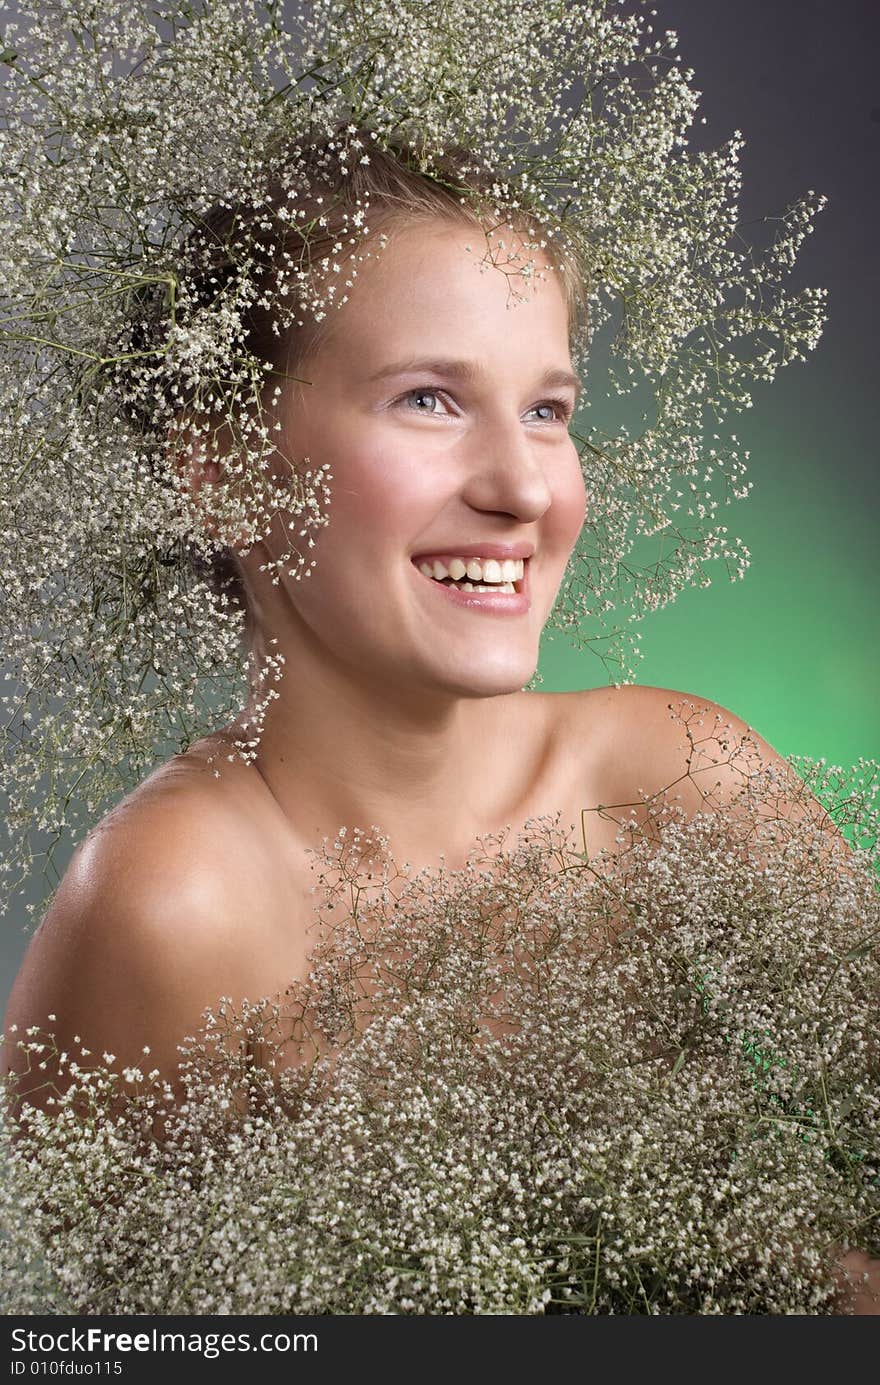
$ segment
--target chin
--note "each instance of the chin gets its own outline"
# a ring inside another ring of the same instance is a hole
[[[448,670],[446,677],[437,677],[435,686],[442,686],[457,696],[471,698],[488,698],[507,695],[520,691],[533,675],[537,666],[537,659],[506,662],[494,667],[483,666]]]

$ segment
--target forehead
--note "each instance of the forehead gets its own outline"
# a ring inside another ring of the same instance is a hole
[[[380,248],[369,244],[370,256],[359,264],[345,304],[331,312],[325,342],[337,354],[357,356],[367,352],[397,353],[430,342],[436,350],[450,350],[467,337],[475,350],[495,352],[526,343],[565,353],[568,342],[568,311],[560,278],[541,249],[529,249],[522,235],[508,226],[489,232],[463,221],[418,219],[386,228],[387,240]]]

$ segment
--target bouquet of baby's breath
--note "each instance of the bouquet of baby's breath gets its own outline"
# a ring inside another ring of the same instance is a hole
[[[836,1260],[844,1247],[880,1251],[880,1030],[880,918],[875,765],[844,792],[836,769],[813,765],[814,782],[837,824],[862,834],[853,852],[808,814],[757,813],[752,792],[771,803],[775,770],[752,776],[742,792],[742,812],[702,812],[688,822],[675,801],[643,802],[621,824],[616,855],[575,853],[553,819],[535,820],[512,846],[503,835],[479,840],[464,869],[413,872],[394,863],[382,838],[343,832],[323,850],[318,912],[324,923],[308,975],[269,1004],[221,1004],[181,1052],[182,1101],[155,1074],[65,1052],[35,1030],[20,1042],[59,1095],[22,1108],[5,1150],[0,1257],[5,1312],[231,1314],[825,1313],[843,1310]]]
[[[723,557],[731,579],[744,574],[749,551],[718,522],[719,505],[748,494],[744,461],[727,416],[751,404],[751,386],[816,346],[824,319],[824,291],[783,286],[822,199],[813,193],[769,218],[755,240],[738,221],[740,133],[711,153],[689,147],[698,99],[671,32],[654,33],[650,12],[621,0],[443,0],[318,0],[299,6],[243,0],[55,0],[22,0],[0,38],[0,561],[5,819],[11,840],[0,876],[0,911],[39,848],[50,868],[57,840],[76,838],[158,761],[239,712],[248,681],[258,701],[253,733],[238,749],[251,760],[283,660],[269,648],[243,655],[245,611],[234,586],[234,565],[282,514],[290,547],[269,562],[274,582],[308,576],[315,533],[333,516],[330,468],[283,454],[277,417],[285,379],[356,286],[360,261],[381,253],[397,167],[420,175],[425,208],[454,207],[474,223],[474,261],[509,275],[511,307],[529,293],[539,251],[561,266],[571,307],[572,352],[587,380],[578,437],[590,514],[551,620],[597,652],[614,675],[630,678],[640,639],[627,625],[707,576],[706,563]],[[187,482],[181,456],[195,469],[216,465],[210,524]],[[487,233],[512,224],[525,235],[530,256],[514,268]]]

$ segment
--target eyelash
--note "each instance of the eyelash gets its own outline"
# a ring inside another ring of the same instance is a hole
[[[563,422],[567,425],[573,414],[573,410],[567,399],[550,397],[533,406],[533,409],[549,405],[555,407],[559,412],[559,418],[555,421]],[[408,390],[396,400],[394,404],[401,404],[413,397],[425,394],[441,397],[445,396],[446,392],[438,388],[424,386]],[[542,422],[551,422],[555,420],[538,420]]]

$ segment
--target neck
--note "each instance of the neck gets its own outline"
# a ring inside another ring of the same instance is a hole
[[[523,699],[530,696],[521,692],[480,698],[373,683],[327,661],[289,660],[266,710],[255,764],[292,829],[303,844],[316,845],[322,836],[334,837],[339,827],[377,828],[388,837],[395,859],[418,863],[437,862],[441,853],[449,866],[464,859],[476,836],[512,822],[543,756],[544,739],[539,733],[523,743]],[[253,715],[256,699],[253,694],[248,708],[230,729],[238,733]]]

